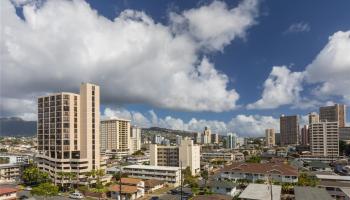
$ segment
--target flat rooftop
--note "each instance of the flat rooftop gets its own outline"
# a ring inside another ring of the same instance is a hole
[[[350,181],[350,176],[346,176],[334,175],[330,175],[316,174],[316,176],[318,179],[329,180],[333,180],[346,181]]]
[[[296,186],[295,188],[294,186],[295,199],[298,200],[331,200],[333,199],[329,194],[324,188],[308,187],[302,187]]]
[[[129,166],[124,166],[123,169],[126,168],[140,169],[153,170],[165,170],[176,171],[180,170],[180,167],[174,167],[166,166],[162,166],[146,165],[127,165]]]
[[[249,184],[246,188],[239,196],[239,198],[257,200],[264,200],[271,199],[271,190],[270,185],[262,184]],[[283,188],[279,185],[272,185],[272,199],[275,200],[280,200],[281,198],[281,188]]]

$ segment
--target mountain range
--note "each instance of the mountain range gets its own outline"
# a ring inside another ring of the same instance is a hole
[[[0,136],[34,136],[36,133],[36,121],[26,121],[18,117],[4,117],[0,118]]]

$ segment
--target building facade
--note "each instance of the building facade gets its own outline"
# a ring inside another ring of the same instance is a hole
[[[265,135],[266,145],[270,147],[276,146],[275,145],[275,130],[273,129],[266,129],[265,131]]]
[[[211,129],[210,131],[209,127],[205,127],[203,134],[202,140],[202,144],[210,144],[211,142]]]
[[[319,114],[315,112],[311,112],[310,114],[309,112],[308,118],[309,124],[316,123],[318,123],[320,119],[319,118]]]
[[[60,180],[57,174],[59,172],[73,172],[77,174],[79,178],[85,178],[84,174],[90,170],[103,168],[104,162],[101,163],[99,137],[100,129],[100,95],[99,86],[87,83],[82,83],[80,89],[80,94],[63,92],[49,95],[38,98],[38,116],[37,129],[38,153],[36,159],[39,169],[46,171],[55,182],[64,182],[64,180]]]
[[[338,122],[340,128],[341,127],[345,127],[346,125],[346,106],[341,104],[335,104],[334,106],[330,106],[320,107],[319,111],[320,115],[320,121],[337,122]]]
[[[339,140],[343,140],[349,142],[350,142],[350,127],[340,127],[339,130]]]
[[[214,144],[219,144],[219,135],[216,133],[215,133],[211,135],[211,142]]]
[[[154,144],[150,145],[150,165],[159,166],[173,166],[178,167],[182,165],[183,168],[190,167],[191,173],[194,175],[198,174],[200,170],[200,146],[193,144],[193,140],[183,139],[179,146],[162,146]]]
[[[179,186],[180,184],[181,173],[181,169],[178,167],[161,166],[141,165],[131,165],[123,167],[123,173],[125,173],[130,177],[134,178],[151,179],[160,180],[174,185],[175,186]]]
[[[130,135],[130,152],[131,154],[139,150],[141,150],[141,128],[139,128],[135,126],[131,126]]]
[[[304,125],[301,130],[301,144],[305,146],[305,145],[309,145],[310,144],[310,140],[309,127],[308,125]]]
[[[311,136],[311,151],[313,156],[339,156],[339,133],[338,122],[328,122],[324,122],[314,123],[309,125],[309,129]]]
[[[229,149],[235,149],[236,147],[237,138],[237,134],[233,133],[229,133],[227,134],[226,147]]]
[[[104,152],[108,150],[111,151],[111,150],[115,150],[119,152],[127,152],[131,151],[130,130],[131,132],[130,124],[130,120],[118,119],[110,119],[108,120],[102,120],[101,123],[101,151]]]
[[[291,145],[295,145],[299,144],[299,118],[297,115],[291,116],[286,116],[282,115],[280,118],[280,125],[281,141],[281,145],[284,146]]]

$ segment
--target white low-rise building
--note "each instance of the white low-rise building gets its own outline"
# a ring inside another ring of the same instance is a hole
[[[128,174],[129,177],[145,179],[152,179],[161,180],[174,185],[177,186],[181,183],[180,182],[181,171],[179,167],[158,166],[147,165],[131,165],[127,166],[124,166],[122,170],[124,171],[122,172]]]
[[[245,179],[254,182],[258,180],[268,181],[270,177],[275,181],[282,183],[296,183],[298,180],[298,170],[293,167],[289,165],[281,163],[235,163],[225,167],[221,172],[218,177],[219,180],[231,180],[235,181]]]

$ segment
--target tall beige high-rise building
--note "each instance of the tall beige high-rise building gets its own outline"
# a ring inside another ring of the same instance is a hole
[[[125,152],[129,153],[130,149],[131,149],[130,132],[130,120],[120,119],[110,119],[108,120],[102,120],[101,123],[101,151],[105,152],[105,151],[109,150],[110,151],[115,150],[119,152]]]
[[[153,144],[150,147],[150,165],[159,166],[171,166],[178,167],[182,164],[183,169],[190,167],[192,175],[197,175],[200,171],[200,146],[193,144],[193,140],[183,139],[179,146],[164,146]]]
[[[207,127],[205,127],[203,134],[202,141],[203,139],[202,144],[210,144],[211,142],[211,130]]]
[[[266,129],[265,132],[266,145],[270,147],[276,146],[275,145],[275,130],[273,129]]]
[[[330,106],[320,107],[319,111],[320,115],[320,121],[323,121],[334,122],[338,121],[339,127],[345,127],[346,125],[346,106],[341,104],[335,104],[334,106]]]
[[[308,118],[309,120],[309,124],[316,123],[320,122],[319,121],[319,117],[318,113],[314,112],[310,112],[312,113],[309,113]]]
[[[46,171],[55,183],[67,183],[67,180],[61,180],[58,176],[58,172],[73,172],[79,175],[79,178],[84,178],[85,173],[93,169],[105,168],[103,161],[101,164],[100,150],[99,145],[100,97],[99,86],[87,83],[82,83],[80,89],[80,95],[72,93],[64,92],[52,94],[38,98],[38,118],[37,127],[38,153],[36,159],[39,169]]]
[[[319,156],[339,156],[339,133],[338,122],[328,122],[326,121],[322,122],[322,121],[317,123],[313,123],[309,125],[309,129],[311,136],[311,149],[312,155]]]
[[[286,116],[282,115],[280,118],[280,128],[281,140],[281,144],[282,146],[291,145],[297,145],[299,142],[299,118],[297,115],[291,116]]]
[[[131,154],[141,149],[141,128],[135,126],[131,126],[130,135],[130,152]]]

